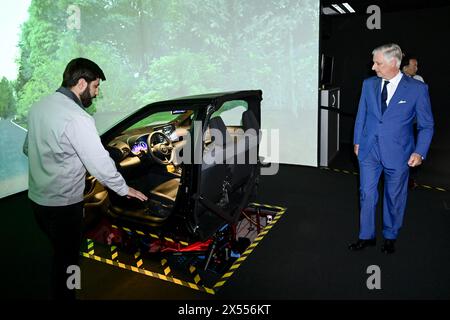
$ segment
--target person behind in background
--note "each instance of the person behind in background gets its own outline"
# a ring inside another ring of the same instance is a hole
[[[145,201],[147,197],[140,192],[128,186],[122,176],[117,170],[114,162],[104,148],[96,129],[94,119],[85,110],[98,94],[100,81],[105,79],[104,73],[96,63],[84,58],[76,58],[69,62],[64,71],[62,84],[59,89],[32,105],[28,115],[28,130],[23,149],[28,158],[29,170],[29,185],[28,196],[31,202],[35,218],[39,226],[49,239],[53,247],[52,280],[52,298],[57,299],[72,300],[76,298],[75,291],[67,288],[68,266],[78,265],[82,231],[82,222],[84,211],[83,198],[84,194],[86,171],[97,178],[99,182],[120,195]]]
[[[418,68],[418,61],[416,57],[407,55],[403,58],[402,63],[402,69],[403,73],[410,77],[411,77],[422,82],[424,82],[424,78],[417,74]]]

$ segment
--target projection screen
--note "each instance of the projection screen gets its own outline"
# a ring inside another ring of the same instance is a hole
[[[154,101],[201,93],[255,89],[263,90],[262,115],[263,140],[260,154],[269,161],[317,167],[319,0],[313,0],[134,0],[74,0],[6,0],[1,3],[0,24],[5,41],[0,62],[0,198],[27,189],[27,159],[22,153],[22,145],[25,137],[27,114],[32,103],[56,90],[60,85],[65,64],[73,58],[82,56],[97,62],[104,71],[107,79],[100,87],[100,96],[88,110],[95,119],[100,134],[131,112]]]

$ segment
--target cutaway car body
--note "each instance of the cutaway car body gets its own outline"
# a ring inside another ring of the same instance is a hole
[[[102,141],[128,185],[146,194],[149,199],[145,202],[121,197],[100,185],[94,177],[88,176],[86,180],[85,203],[87,229],[97,224],[102,217],[106,217],[115,223],[137,229],[171,236],[171,238],[190,242],[205,242],[223,229],[227,225],[232,227],[242,218],[241,214],[255,194],[259,178],[260,165],[259,156],[260,128],[262,91],[258,90],[249,90],[192,96],[152,103],[140,109],[115,125],[101,136]]]

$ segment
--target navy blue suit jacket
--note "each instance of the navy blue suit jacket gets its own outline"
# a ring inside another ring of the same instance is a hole
[[[377,138],[380,149],[381,159],[385,165],[394,168],[399,168],[406,165],[410,155],[414,152],[425,158],[429,148],[433,134],[434,123],[427,85],[419,81],[403,75],[392,97],[384,114],[381,111],[381,87],[382,79],[376,76],[366,79],[363,84],[354,131],[354,143],[359,145],[358,159],[362,160],[367,156]],[[418,132],[417,145],[414,141],[413,125],[415,117],[417,121]]]

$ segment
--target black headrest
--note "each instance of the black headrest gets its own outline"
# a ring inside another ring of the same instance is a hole
[[[220,116],[217,116],[210,119],[209,124],[210,129],[215,129],[219,131],[222,135],[223,143],[224,147],[227,143],[228,142],[232,141],[231,138],[230,134],[228,132],[225,124]]]
[[[244,112],[242,116],[242,123],[244,130],[253,129],[254,129],[258,132],[260,128],[260,126],[258,120],[257,120],[255,115],[252,110],[248,110]]]

